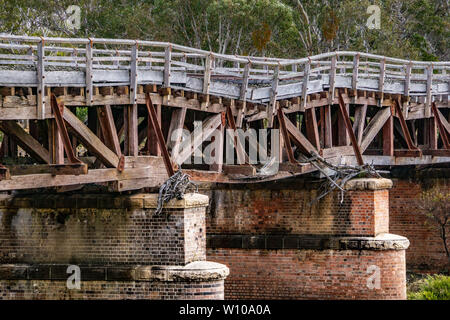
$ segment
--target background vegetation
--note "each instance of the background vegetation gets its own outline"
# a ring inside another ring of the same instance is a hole
[[[246,55],[259,55],[285,57],[298,57],[336,50],[355,50],[410,59],[433,60],[449,60],[450,23],[449,18],[449,0],[300,0],[113,0],[19,0],[11,1],[0,0],[0,32],[18,34],[56,36],[129,38],[168,41],[222,53]],[[66,28],[63,22],[69,15],[66,11],[67,7],[74,4],[81,7],[81,27],[78,31]],[[381,29],[368,29],[365,24],[370,15],[365,12],[370,4],[377,4],[381,9]]]
[[[450,276],[442,275],[429,275],[425,277],[419,276],[415,276],[411,279],[408,285],[408,300],[450,300]]]

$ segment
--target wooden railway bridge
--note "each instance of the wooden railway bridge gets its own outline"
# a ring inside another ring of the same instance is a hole
[[[235,140],[235,148],[242,165],[225,165],[219,161],[210,165],[181,165],[194,180],[239,183],[246,179],[253,182],[284,178],[316,171],[316,166],[298,160],[318,154],[333,164],[357,164],[370,163],[378,166],[427,165],[450,162],[450,117],[449,106],[450,84],[450,62],[432,62],[411,61],[355,52],[332,52],[300,59],[282,59],[223,55],[169,43],[137,40],[52,38],[0,35],[0,129],[3,133],[1,148],[0,191],[54,187],[63,191],[94,183],[106,185],[115,191],[137,190],[146,187],[158,187],[177,168],[173,160],[180,155],[181,134],[172,134],[181,128],[194,131],[194,121],[202,121],[203,134],[194,138],[193,145],[198,146],[208,140],[216,129],[222,131],[218,158],[223,157],[224,129],[279,128],[281,145],[280,165],[277,174],[255,179],[258,166],[247,163],[248,148],[262,148],[261,144],[246,146]],[[86,121],[80,120],[76,113],[87,109]],[[182,159],[192,156],[193,150]]]

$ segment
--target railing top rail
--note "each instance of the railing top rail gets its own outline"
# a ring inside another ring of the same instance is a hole
[[[59,44],[86,45],[90,43],[96,44],[131,45],[137,44],[142,46],[166,48],[170,47],[172,50],[181,51],[185,53],[199,55],[204,57],[211,55],[217,58],[232,62],[245,63],[249,62],[253,64],[271,66],[286,66],[296,64],[304,64],[311,60],[318,60],[335,57],[353,57],[357,55],[361,58],[371,59],[394,63],[405,64],[410,64],[416,66],[421,66],[425,67],[430,65],[441,66],[450,66],[450,61],[434,62],[418,61],[395,58],[372,54],[352,51],[342,51],[330,52],[297,59],[286,59],[266,57],[243,56],[235,55],[221,54],[171,43],[142,40],[118,39],[94,38],[72,38],[27,36],[7,35],[0,35],[0,40],[13,42],[38,44],[42,41],[45,43]],[[21,44],[12,43],[10,48],[20,49]],[[22,45],[24,46],[23,49],[31,45]],[[5,48],[5,44],[2,44],[1,48]],[[105,50],[105,53],[109,52]]]

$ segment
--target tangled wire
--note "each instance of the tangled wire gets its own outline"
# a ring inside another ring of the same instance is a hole
[[[345,165],[333,165],[320,156],[316,154],[312,157],[301,161],[303,163],[309,163],[312,165],[326,177],[326,181],[320,185],[318,192],[319,194],[310,204],[311,206],[337,188],[341,193],[341,198],[340,202],[342,203],[344,199],[344,187],[346,182],[359,175],[367,175],[365,176],[380,178],[380,172],[375,169],[373,165],[367,164],[355,166]],[[330,169],[331,173],[326,172],[325,169]]]
[[[175,198],[182,199],[186,191],[187,190],[192,187],[195,187],[195,192],[198,192],[198,186],[194,183],[190,181],[190,176],[182,172],[181,168],[172,176],[162,184],[159,190],[159,193],[157,207],[155,213],[157,215],[161,214],[164,204]]]

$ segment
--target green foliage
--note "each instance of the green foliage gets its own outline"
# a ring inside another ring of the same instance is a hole
[[[82,122],[86,122],[87,121],[88,113],[88,107],[77,107],[76,110],[76,115]]]
[[[450,23],[448,1],[437,0],[223,0],[80,0],[74,3],[81,7],[81,29],[71,31],[63,24],[68,15],[64,10],[75,2],[70,0],[0,0],[0,32],[19,34],[54,36],[127,38],[174,42],[220,53],[285,57],[298,57],[336,50],[355,50],[410,59],[437,60],[449,60]],[[366,12],[368,5],[377,4],[381,10],[381,30],[367,29],[366,22],[369,16]]]
[[[408,300],[450,300],[450,276],[440,275],[435,275],[433,276],[429,276],[425,279],[421,280],[416,289],[408,293]]]

